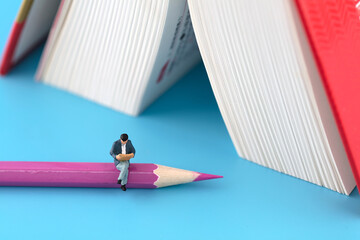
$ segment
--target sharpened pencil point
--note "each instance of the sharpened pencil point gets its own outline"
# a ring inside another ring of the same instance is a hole
[[[219,178],[223,178],[223,176],[208,174],[203,173],[199,173],[200,175],[193,181],[199,181],[213,179]]]

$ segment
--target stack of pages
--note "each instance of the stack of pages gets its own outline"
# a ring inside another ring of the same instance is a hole
[[[220,110],[237,151],[240,156],[259,164],[345,194],[350,194],[355,186],[355,178],[360,184],[360,149],[358,145],[360,113],[355,103],[360,101],[359,68],[356,63],[360,52],[359,42],[360,38],[359,1],[299,0],[188,0],[146,0],[93,0],[85,1],[65,0],[59,1],[24,0],[9,40],[0,69],[0,73],[4,74],[29,52],[32,47],[44,37],[53,22],[36,77],[46,83],[84,97],[106,106],[131,115],[138,115],[162,93],[199,61],[201,54]],[[45,9],[49,9],[49,14],[41,14]]]

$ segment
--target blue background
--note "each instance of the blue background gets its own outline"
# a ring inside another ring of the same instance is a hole
[[[0,77],[0,161],[79,161],[112,162],[109,152],[112,143],[125,131],[129,134],[138,153],[133,162],[151,162],[174,167],[214,174],[223,175],[223,179],[206,181],[153,190],[130,189],[126,192],[116,189],[48,188],[0,187],[0,239],[218,239],[294,239],[315,238],[324,239],[355,238],[360,236],[358,228],[360,221],[360,199],[357,189],[349,197],[254,164],[237,156],[217,106],[203,65],[197,66],[146,110],[140,117],[135,118],[107,109],[83,99],[34,81],[33,77],[41,54],[40,48],[5,77]],[[21,1],[2,1],[0,5],[0,48],[4,47]],[[158,144],[162,144],[162,152],[158,151]]]

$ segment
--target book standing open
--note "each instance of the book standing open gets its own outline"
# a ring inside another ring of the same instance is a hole
[[[357,82],[360,73],[356,66],[356,57],[360,54],[358,46],[360,23],[356,2],[343,0],[335,2],[324,0],[274,0],[270,1],[252,0],[189,0],[189,9],[185,0],[153,1],[86,1],[62,0],[46,45],[38,71],[37,77],[46,83],[79,95],[104,105],[131,115],[137,115],[199,61],[198,44],[218,105],[234,144],[240,156],[259,164],[345,194],[350,194],[355,186],[354,176],[359,181],[360,151],[357,146],[359,111],[356,106],[360,86]],[[35,5],[47,1],[37,0],[24,2],[33,2],[23,29],[38,29],[30,17]],[[11,54],[5,54],[2,66],[13,66],[5,62],[15,63]],[[19,33],[20,42],[24,35]],[[14,48],[16,53],[18,47],[13,43]]]

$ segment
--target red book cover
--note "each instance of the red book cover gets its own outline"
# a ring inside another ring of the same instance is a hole
[[[17,63],[13,61],[13,57],[15,50],[15,49],[19,40],[26,21],[29,12],[33,3],[33,0],[24,0],[21,6],[14,23],[7,43],[5,49],[0,65],[0,73],[1,75],[5,75],[12,67],[12,66],[16,64]]]
[[[360,112],[359,108],[360,98],[360,67],[358,62],[360,58],[360,0],[295,0],[299,11],[322,78],[323,84],[325,89],[341,135],[358,188],[360,184],[360,143],[359,139],[360,135]]]
[[[0,63],[0,74],[4,75],[15,65],[19,62],[46,39],[59,5],[60,0],[43,1],[23,0],[13,26]]]

